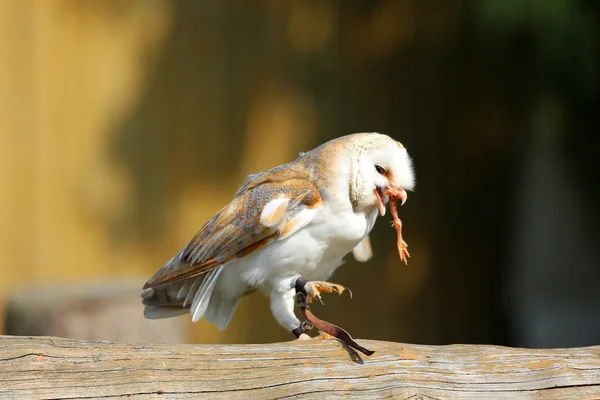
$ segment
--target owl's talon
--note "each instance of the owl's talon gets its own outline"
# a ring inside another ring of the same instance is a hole
[[[317,294],[317,295],[314,296],[314,298],[318,300],[322,305],[324,305],[324,301],[323,303],[321,296]]]
[[[344,286],[333,283],[321,281],[308,281],[301,277],[296,280],[295,286],[297,299],[299,294],[305,294],[305,303],[310,304],[314,298],[323,304],[321,293],[336,293],[340,296],[345,291],[349,292],[351,298],[352,298],[352,294],[351,290]]]

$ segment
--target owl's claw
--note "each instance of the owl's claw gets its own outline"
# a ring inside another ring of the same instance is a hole
[[[368,356],[372,355],[374,352],[363,347],[356,343],[348,333],[343,329],[329,322],[318,319],[309,309],[308,304],[315,298],[322,302],[320,293],[331,293],[335,292],[341,294],[347,290],[352,298],[352,292],[347,288],[340,285],[327,282],[317,281],[308,281],[300,276],[296,281],[294,287],[296,291],[295,301],[300,308],[305,321],[297,328],[291,332],[300,340],[304,340],[310,338],[305,332],[310,329],[315,328],[321,333],[313,339],[325,339],[333,337],[343,341],[349,346],[359,351]]]
[[[314,298],[322,304],[324,304],[322,300],[321,293],[336,293],[340,295],[347,291],[352,299],[352,293],[350,289],[338,284],[321,281],[308,281],[301,277],[296,280],[295,288],[297,295],[297,302],[302,306],[298,300],[298,294],[304,294],[304,298],[303,302],[305,307],[308,308],[307,305],[311,303]]]

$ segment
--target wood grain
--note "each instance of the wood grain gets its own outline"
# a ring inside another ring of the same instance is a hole
[[[148,398],[272,399],[295,398],[350,398],[373,399],[377,398],[412,399],[589,399],[600,398],[600,346],[581,348],[540,350],[468,345],[427,346],[360,340],[361,344],[377,351],[372,357],[362,356],[335,340],[295,341],[282,343],[251,345],[174,345],[117,343],[101,341],[80,341],[51,337],[0,336],[0,398],[71,399],[104,398],[128,396]]]

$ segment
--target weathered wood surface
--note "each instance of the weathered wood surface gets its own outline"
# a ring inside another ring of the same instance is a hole
[[[435,399],[600,399],[600,346],[583,348],[536,350],[471,345],[427,346],[361,340],[360,343],[377,351],[372,357],[361,356],[335,340],[303,341],[255,345],[179,345],[131,344],[100,341],[80,341],[51,337],[0,336],[0,398],[71,399],[117,397],[238,399],[327,398],[347,397],[360,398]]]

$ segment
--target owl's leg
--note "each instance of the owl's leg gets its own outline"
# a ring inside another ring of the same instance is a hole
[[[321,281],[308,281],[302,277],[298,277],[295,282],[294,286],[296,293],[300,293],[304,294],[304,304],[299,303],[305,307],[312,302],[312,299],[317,299],[323,304],[321,297],[321,293],[336,293],[340,295],[346,291],[349,293],[352,299],[352,293],[350,289],[341,285],[333,283]]]
[[[321,293],[336,293],[340,294],[345,291],[352,292],[347,288],[340,285],[327,282],[317,281],[308,281],[302,277],[295,276],[291,277],[273,279],[270,283],[271,287],[270,297],[271,309],[273,315],[279,324],[292,333],[299,339],[311,339],[305,332],[313,328],[312,324],[306,321],[301,323],[294,313],[294,307],[297,303],[302,309],[308,309],[308,304],[311,303],[313,298],[318,299],[322,304]]]
[[[312,328],[309,324],[300,321],[296,316],[294,312],[296,301],[296,293],[294,286],[297,276],[292,277],[275,279],[271,283],[270,302],[272,314],[280,325],[295,335],[297,339],[304,340],[312,338],[304,332]]]

